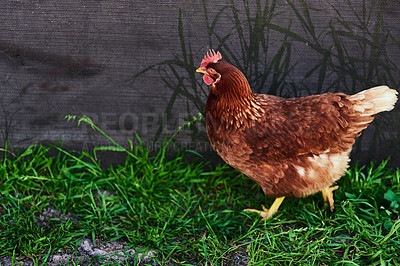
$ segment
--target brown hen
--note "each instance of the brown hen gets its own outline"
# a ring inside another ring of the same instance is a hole
[[[392,110],[397,100],[397,92],[385,86],[379,86],[351,95],[340,93],[328,93],[304,97],[287,99],[265,94],[254,94],[244,74],[234,66],[222,60],[221,54],[210,50],[204,58],[196,72],[204,73],[203,80],[210,88],[205,110],[207,132],[212,146],[225,162],[242,172],[261,186],[265,194],[276,199],[269,210],[263,206],[263,211],[249,209],[245,211],[257,211],[265,220],[274,214],[285,197],[304,197],[321,191],[325,201],[329,203],[331,211],[334,207],[333,192],[338,186],[331,187],[344,173],[348,166],[350,152],[355,140],[372,121],[376,113]]]

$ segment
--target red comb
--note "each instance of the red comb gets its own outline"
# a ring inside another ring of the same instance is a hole
[[[204,58],[201,63],[201,67],[205,67],[210,63],[216,63],[223,58],[220,53],[220,52],[215,53],[215,51],[211,49],[210,49],[204,57]]]

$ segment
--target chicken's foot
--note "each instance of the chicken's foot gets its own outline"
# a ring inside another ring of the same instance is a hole
[[[262,217],[262,220],[265,220],[269,218],[274,214],[276,213],[278,209],[285,197],[279,197],[281,198],[276,198],[274,202],[271,206],[270,209],[265,208],[264,204],[263,206],[262,204],[262,212],[261,210],[251,209],[244,209],[244,211],[255,212],[259,213]]]
[[[333,191],[337,189],[338,189],[339,186],[335,186],[333,187],[326,187],[321,190],[323,198],[325,202],[325,206],[327,205],[327,201],[328,202],[330,206],[330,210],[333,211],[334,207]]]

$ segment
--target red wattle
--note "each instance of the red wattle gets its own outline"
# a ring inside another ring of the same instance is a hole
[[[203,77],[203,81],[208,85],[211,85],[214,81],[210,76],[205,74]]]

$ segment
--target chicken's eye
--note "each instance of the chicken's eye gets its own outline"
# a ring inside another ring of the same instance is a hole
[[[214,73],[216,71],[214,69],[210,68],[209,71],[210,73]]]

